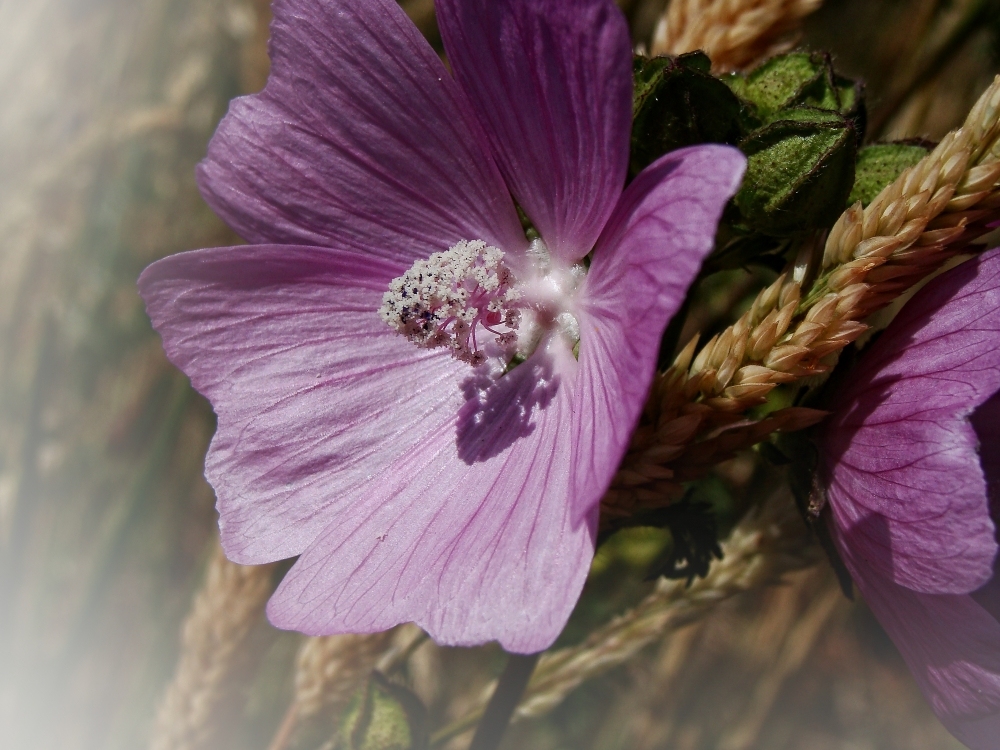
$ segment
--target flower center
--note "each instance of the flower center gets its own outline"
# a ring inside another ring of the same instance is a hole
[[[582,266],[556,270],[543,243],[539,240],[533,241],[527,255],[523,278],[518,279],[504,260],[504,252],[479,240],[462,240],[446,251],[434,253],[426,260],[419,260],[403,275],[393,280],[384,296],[379,314],[388,325],[418,346],[425,348],[449,347],[455,357],[474,366],[496,358],[503,366],[528,358],[549,331],[558,330],[569,338],[571,345],[579,341],[579,325],[569,310],[571,300],[585,272]]]
[[[392,281],[378,313],[385,322],[418,346],[426,348],[450,347],[455,357],[475,366],[484,363],[488,356],[483,348],[491,339],[498,350],[494,353],[508,358],[514,354],[521,315],[519,302],[521,295],[514,287],[517,279],[503,261],[504,253],[480,240],[468,241],[462,240],[447,251],[432,254],[428,260],[418,260],[408,272]]]

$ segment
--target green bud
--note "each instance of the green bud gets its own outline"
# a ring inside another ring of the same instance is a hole
[[[833,69],[829,54],[797,52],[771,58],[746,76],[735,74],[725,77],[725,81],[738,96],[753,107],[758,117],[766,123],[785,118],[783,110],[804,106],[831,111],[856,120],[855,127],[859,132],[863,129],[864,111],[863,87],[860,83],[839,75]]]
[[[754,105],[763,118],[767,118],[778,110],[798,104],[807,95],[807,91],[825,77],[826,71],[823,56],[806,53],[792,53],[771,58],[744,77],[738,74],[726,77],[725,81],[738,96]]]
[[[334,742],[334,750],[426,750],[428,743],[428,728],[425,709],[418,699],[403,687],[390,682],[376,671],[365,687],[356,693],[342,716]]]
[[[883,188],[892,182],[907,168],[916,165],[930,150],[920,145],[902,143],[875,144],[862,148],[858,154],[856,166],[856,177],[848,202],[850,204],[860,201],[865,205],[869,204]]]
[[[747,174],[734,200],[748,228],[772,236],[785,236],[832,225],[844,208],[853,185],[857,137],[853,122],[833,112],[803,107],[783,111],[780,118],[746,137],[738,146],[748,158]]]
[[[709,142],[736,144],[754,123],[749,120],[749,111],[724,83],[710,74],[710,61],[703,53],[692,53],[675,58],[665,57],[648,58],[637,55],[634,59],[634,84],[631,168],[633,175],[653,161],[669,151],[686,146]]]

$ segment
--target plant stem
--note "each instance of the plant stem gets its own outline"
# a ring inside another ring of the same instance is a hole
[[[285,750],[289,744],[292,738],[298,723],[298,709],[297,704],[293,701],[283,718],[281,723],[269,746],[269,750]]]
[[[470,745],[468,750],[494,750],[498,747],[512,715],[525,689],[539,659],[540,653],[528,655],[511,654],[494,692],[487,706]]]

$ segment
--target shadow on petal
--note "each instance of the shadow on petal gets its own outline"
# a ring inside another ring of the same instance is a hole
[[[535,430],[537,410],[546,409],[559,390],[561,379],[555,372],[553,359],[549,353],[539,350],[530,359],[499,378],[478,372],[464,381],[462,387],[466,400],[458,415],[457,426],[457,445],[459,458],[469,465],[496,457],[519,440],[532,434]]]

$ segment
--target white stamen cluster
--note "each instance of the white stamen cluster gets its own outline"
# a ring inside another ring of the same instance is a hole
[[[378,312],[386,323],[418,346],[426,348],[450,347],[455,358],[476,366],[488,359],[477,334],[480,327],[491,334],[502,355],[510,356],[516,348],[520,313],[518,301],[521,295],[514,287],[517,279],[503,261],[504,253],[480,240],[470,241],[462,240],[447,251],[434,253],[426,260],[417,261],[404,275],[393,280]]]

